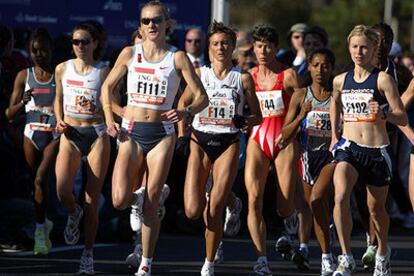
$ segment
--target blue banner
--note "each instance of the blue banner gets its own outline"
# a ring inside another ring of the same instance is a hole
[[[104,27],[108,34],[108,51],[121,48],[131,43],[130,38],[132,33],[137,27],[139,23],[139,14],[140,8],[148,1],[114,0],[58,0],[54,1],[40,0],[0,0],[0,22],[7,25],[12,28],[19,27],[29,27],[33,29],[41,26],[47,28],[51,34],[55,37],[61,34],[70,34],[74,26],[81,21],[90,20],[95,20],[101,23]],[[182,48],[184,44],[185,31],[192,27],[201,27],[205,32],[210,21],[211,0],[203,0],[191,1],[185,0],[167,1],[161,1],[166,4],[170,10],[171,17],[177,21],[174,33],[174,35]]]

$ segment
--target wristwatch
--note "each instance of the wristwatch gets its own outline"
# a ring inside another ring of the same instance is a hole
[[[188,106],[188,108],[187,106],[184,110],[187,114],[188,112],[188,114],[191,118],[193,116],[192,112],[192,108]]]

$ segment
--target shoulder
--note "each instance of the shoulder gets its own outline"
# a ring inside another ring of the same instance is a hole
[[[135,46],[128,46],[124,48],[119,55],[118,59],[124,59],[128,60],[133,57],[133,56],[135,52]]]
[[[304,99],[306,95],[307,90],[305,89],[307,88],[296,88],[298,89],[294,89],[294,93],[292,95],[291,101],[296,102],[302,102]]]
[[[68,61],[64,61],[66,62],[63,62],[57,65],[55,69],[55,75],[58,76],[62,75],[67,65]]]
[[[343,84],[345,80],[345,78],[347,74],[347,72],[343,72],[345,73],[342,73],[338,75],[334,78],[333,83],[334,87],[341,87]]]

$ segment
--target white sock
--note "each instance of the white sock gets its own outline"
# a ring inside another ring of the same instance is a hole
[[[257,262],[260,263],[266,263],[267,265],[268,261],[267,256],[260,256],[259,258],[258,256]]]
[[[203,267],[210,268],[214,268],[214,261],[211,262],[207,260],[207,259],[206,257]]]
[[[300,243],[300,249],[301,249],[306,252],[308,253],[309,252],[308,247],[309,246],[305,243]]]
[[[140,271],[142,267],[148,267],[149,271],[145,271],[151,273],[151,267],[153,258],[150,258],[142,257],[140,265],[138,271]]]
[[[322,259],[325,258],[327,258],[332,259],[333,257],[332,258],[332,253],[322,253]]]

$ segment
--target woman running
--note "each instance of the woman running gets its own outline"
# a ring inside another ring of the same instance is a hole
[[[223,234],[223,216],[226,203],[237,174],[239,159],[239,130],[249,128],[260,123],[261,119],[259,104],[254,92],[254,83],[250,75],[233,66],[232,61],[232,55],[236,42],[236,33],[230,28],[219,22],[214,22],[211,26],[209,32],[209,51],[212,56],[212,67],[202,67],[198,72],[201,80],[207,92],[210,104],[201,112],[195,115],[192,126],[189,158],[184,189],[184,201],[186,216],[191,219],[198,219],[204,211],[206,250],[206,258],[200,274],[206,276],[214,275],[214,263],[215,255]],[[183,102],[191,102],[190,92],[188,88],[181,99],[180,106]],[[206,184],[211,170],[212,176],[212,186],[206,198]],[[243,117],[243,106],[246,101],[252,115]],[[184,135],[184,126],[180,126],[180,135]]]
[[[285,141],[295,139],[298,129],[300,129],[300,140],[302,147],[301,158],[300,160],[304,195],[307,202],[313,213],[314,230],[322,251],[321,266],[321,275],[331,275],[335,269],[332,255],[330,251],[329,234],[329,228],[330,212],[328,212],[332,190],[332,178],[335,166],[332,154],[329,150],[331,138],[331,124],[329,118],[329,111],[332,87],[331,83],[332,71],[334,67],[335,59],[333,54],[330,50],[323,48],[312,51],[308,57],[308,68],[312,81],[311,85],[305,88],[296,90],[292,97],[285,120],[285,125],[282,131],[282,137]],[[302,259],[294,262],[309,266],[308,253],[301,247],[294,257]],[[305,243],[309,242],[310,236],[307,235]],[[312,226],[312,220],[304,222]]]
[[[75,58],[59,64],[56,68],[56,98],[54,107],[57,123],[56,130],[62,133],[56,167],[57,194],[64,207],[68,210],[68,218],[64,233],[64,237],[67,244],[77,244],[80,235],[79,224],[85,210],[85,246],[81,257],[79,273],[94,274],[93,261],[93,250],[98,224],[98,208],[99,198],[109,162],[110,149],[109,138],[107,134],[100,102],[101,86],[109,70],[105,64],[99,61],[102,50],[100,33],[94,26],[88,23],[81,23],[74,28],[72,35],[72,42]],[[86,156],[87,164],[87,181],[85,189],[85,200],[83,208],[77,204],[73,192],[73,185],[75,176],[80,167],[82,156]]]
[[[282,128],[291,96],[295,88],[299,87],[297,75],[293,69],[288,69],[276,60],[276,54],[278,43],[278,34],[274,28],[263,26],[257,26],[253,32],[252,36],[254,40],[254,51],[259,65],[251,70],[251,74],[255,82],[256,92],[259,102],[263,119],[260,125],[253,127],[247,147],[245,169],[245,182],[248,195],[248,228],[258,256],[257,262],[253,269],[256,275],[271,275],[266,256],[266,226],[262,214],[264,190],[270,166],[274,165],[277,173],[279,188],[278,186],[277,204],[279,214],[287,220],[290,226],[295,219],[294,193],[296,189],[298,156],[295,143],[291,143],[282,149],[280,145]],[[279,249],[287,253],[291,250],[290,245],[279,243]]]
[[[52,245],[49,237],[53,224],[46,216],[46,211],[48,195],[48,179],[52,170],[56,156],[59,142],[57,133],[54,130],[56,122],[53,112],[53,103],[55,96],[55,80],[51,63],[53,43],[53,41],[46,29],[40,28],[36,30],[30,44],[30,53],[34,66],[19,72],[16,78],[9,108],[5,111],[8,119],[13,119],[17,113],[24,109],[26,112],[26,123],[24,131],[24,136],[23,147],[27,164],[28,164],[34,179],[34,201],[36,216],[36,227],[34,236],[35,240],[33,251],[35,255],[48,253]]]
[[[355,262],[350,249],[350,242],[352,227],[352,219],[350,211],[350,198],[353,187],[360,178],[366,185],[367,193],[367,204],[375,229],[378,245],[374,275],[391,275],[390,262],[390,250],[388,246],[388,240],[389,218],[385,208],[385,204],[392,175],[391,150],[385,124],[389,122],[398,125],[407,125],[407,119],[395,82],[390,75],[372,66],[372,58],[376,53],[379,39],[377,31],[363,25],[357,25],[350,33],[347,40],[351,57],[355,67],[351,70],[335,77],[330,113],[332,132],[332,139],[331,146],[337,163],[334,174],[335,199],[334,218],[342,253],[339,257],[339,264],[333,275],[350,275],[355,267]],[[343,130],[342,137],[338,128],[340,112],[343,116]]]
[[[157,213],[160,195],[168,174],[174,150],[176,139],[174,128],[174,123],[186,116],[191,116],[204,109],[208,104],[207,97],[201,83],[185,53],[167,44],[165,35],[172,29],[172,22],[167,7],[158,1],[150,1],[142,7],[140,15],[140,31],[145,39],[142,44],[127,47],[121,52],[115,65],[103,86],[103,106],[108,132],[111,136],[119,138],[120,142],[112,180],[112,194],[114,207],[121,210],[130,207],[136,208],[143,218],[142,233],[142,245],[143,253],[137,275],[151,275],[151,266],[160,227],[160,220]],[[113,100],[112,93],[117,83],[127,73],[127,86],[128,100],[121,127],[114,121],[112,110]],[[184,110],[172,109],[182,75],[194,94],[195,101]],[[147,166],[148,179],[144,193],[133,193],[133,188],[138,177],[144,173],[143,166]]]

